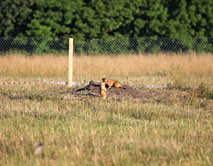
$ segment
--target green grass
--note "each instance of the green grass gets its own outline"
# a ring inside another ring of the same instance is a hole
[[[80,166],[84,165],[93,166],[106,166],[110,165],[119,166],[141,165],[150,166],[160,165],[185,166],[209,166],[213,165],[213,90],[208,87],[213,85],[212,78],[213,67],[212,63],[213,55],[179,55],[171,56],[162,54],[154,56],[138,55],[113,57],[105,56],[90,56],[74,57],[74,81],[81,82],[87,82],[91,80],[98,81],[103,77],[118,79],[123,84],[145,84],[168,85],[168,89],[154,89],[138,88],[146,93],[153,94],[147,99],[135,99],[128,97],[109,98],[105,101],[98,97],[84,96],[75,97],[72,93],[77,87],[69,89],[65,86],[51,85],[47,84],[37,85],[0,85],[0,166],[21,166],[25,165],[52,166]],[[27,81],[41,81],[45,78],[49,81],[67,81],[67,57],[45,56],[39,56],[25,57],[21,55],[7,56],[1,56],[0,75],[0,82]],[[43,152],[34,156],[35,144],[44,143]],[[187,87],[191,85],[199,85],[193,89]]]
[[[206,94],[211,96],[212,91],[203,84],[196,89],[183,89],[172,86],[167,90],[158,90],[160,93],[169,92],[176,94],[185,93],[187,97],[183,97],[179,98],[175,95],[169,99],[159,97],[144,101],[140,99],[134,99],[125,97],[116,99],[112,98],[105,100],[95,97],[73,98],[63,99],[73,89],[68,89],[64,86],[42,85],[32,85],[0,86],[0,165],[16,166],[17,165],[74,165],[119,165],[141,165],[213,165],[213,103],[212,98],[208,98]],[[34,156],[34,145],[37,143],[44,143],[42,154]]]

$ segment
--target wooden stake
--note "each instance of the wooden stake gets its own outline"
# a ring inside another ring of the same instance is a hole
[[[68,64],[69,62],[68,67],[68,87],[72,87],[72,83],[73,79],[72,81],[73,75],[73,38],[69,38],[69,58],[68,62],[69,60]]]

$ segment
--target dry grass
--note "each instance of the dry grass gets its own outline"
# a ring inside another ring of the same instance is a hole
[[[213,115],[212,109],[213,105],[212,101],[202,99],[202,106],[200,99],[192,97],[189,101],[171,99],[171,101],[148,101],[144,103],[139,100],[128,99],[122,98],[117,100],[111,99],[104,101],[98,98],[86,98],[83,100],[78,100],[74,98],[70,100],[62,100],[63,94],[62,92],[66,91],[66,87],[60,86],[43,86],[33,85],[31,86],[16,86],[0,87],[0,165],[8,166],[25,165],[51,166],[62,165],[100,165],[104,166],[113,165],[120,165],[124,166],[135,165],[181,165],[185,166],[190,165],[212,165],[213,161],[213,148],[212,141],[213,125],[212,121]],[[44,148],[40,155],[34,156],[35,143],[44,143]]]
[[[142,55],[120,56],[84,56],[74,57],[74,74],[77,76],[87,76],[85,75],[98,76],[106,75],[109,76],[138,76],[150,74],[160,74],[158,73],[167,74],[212,74],[213,70],[212,60],[213,62],[213,56],[209,54],[205,55],[200,55],[198,56],[194,54],[184,55],[174,55],[172,56],[165,54],[154,55]],[[0,74],[6,76],[47,76],[66,76],[67,72],[68,64],[68,57],[64,56],[53,56],[49,55],[43,56],[34,56],[10,55],[0,56],[1,67],[0,65]]]
[[[174,95],[170,98],[162,98],[156,95],[156,99],[146,101],[123,98],[102,100],[94,97],[64,99],[64,95],[74,89],[69,89],[65,86],[44,85],[28,85],[0,86],[0,165],[8,166],[27,165],[50,166],[63,165],[92,165],[103,166],[114,165],[119,166],[140,165],[172,165],[176,166],[201,165],[213,166],[213,108],[212,91],[203,86],[196,90],[186,90],[180,89],[172,90]],[[162,55],[150,56],[140,55],[117,57],[102,56],[88,57],[74,57],[74,75],[76,80],[99,79],[104,76],[117,77],[125,81],[125,77],[134,82],[141,81],[145,83],[167,83],[171,81],[178,81],[178,85],[204,82],[212,85],[213,55],[203,55],[197,56],[192,54],[185,56],[176,56]],[[26,81],[26,79],[37,79],[45,77],[52,79],[65,79],[67,74],[67,57],[49,56],[37,56],[27,57],[20,55],[0,56],[0,80],[11,80]],[[43,151],[38,156],[34,155],[35,143],[44,143]],[[163,89],[159,90],[159,94],[164,93]],[[183,93],[183,97],[178,95]]]
[[[213,72],[213,64],[212,66],[213,56],[211,55],[200,56],[192,55],[176,55],[172,56],[160,54],[155,56],[147,55],[143,55],[135,56],[137,55],[125,56],[120,56],[112,57],[104,56],[100,57],[96,56],[91,56],[75,57],[75,61],[74,68],[77,75],[84,75],[85,70],[93,75],[97,75],[120,76],[137,76],[149,74],[156,74],[160,73],[169,74],[201,74],[205,73],[209,74]]]
[[[164,54],[160,54],[158,55],[148,55],[116,56],[84,56],[74,57],[74,65],[73,69],[74,75],[74,81],[87,82],[91,80],[99,80],[103,77],[109,77],[120,80],[125,83],[152,84],[160,84],[158,85],[167,84],[175,81],[187,85],[197,85],[203,82],[211,86],[213,82],[213,64],[212,66],[213,58],[212,54],[202,55],[197,55],[193,54],[185,55],[174,55],[172,56]],[[43,56],[38,56],[8,55],[0,56],[0,75],[7,79],[1,81],[18,81],[21,79],[15,77],[30,78],[30,82],[39,77],[42,79],[45,78],[54,78],[53,80],[67,81],[68,61],[68,56],[53,56],[49,55]]]
[[[3,56],[0,56],[0,61],[1,63],[0,68],[0,72],[1,76],[18,77],[36,77],[41,76],[45,77],[54,76],[64,76],[67,71],[67,67],[68,61],[67,57],[63,56],[33,56],[13,55],[7,55]]]

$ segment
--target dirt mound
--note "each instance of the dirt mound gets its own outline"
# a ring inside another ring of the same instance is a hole
[[[158,103],[161,102],[168,103],[172,103],[176,101],[176,102],[180,100],[188,100],[188,96],[187,92],[178,91],[174,90],[162,89],[154,89],[144,88],[140,90],[133,87],[129,85],[125,85],[125,84],[121,86],[124,86],[125,88],[126,89],[111,87],[109,90],[107,86],[106,85],[107,91],[107,98],[115,97],[119,97],[128,96],[137,99],[141,99],[146,102],[147,101],[151,102],[154,101]],[[82,99],[82,97],[87,96],[101,97],[100,92],[100,84],[102,83],[98,82],[90,81],[89,85],[83,88],[75,90],[72,94],[73,97],[77,98]]]
[[[111,87],[109,90],[107,86],[106,85],[107,91],[107,97],[120,96],[130,96],[134,98],[148,98],[152,95],[149,93],[145,93],[132,87],[128,85],[124,85],[122,86],[126,89],[120,88]],[[89,85],[86,86],[86,87],[79,89],[78,89],[75,91],[79,94],[90,95],[96,96],[100,96],[100,82],[98,82],[90,81]]]

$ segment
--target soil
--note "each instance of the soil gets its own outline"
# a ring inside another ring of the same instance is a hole
[[[141,89],[143,90],[136,89],[136,88],[129,85],[124,85],[126,84],[122,85],[126,89],[112,87],[109,89],[106,84],[107,92],[107,98],[118,97],[126,97],[124,96],[146,100],[154,99],[155,101],[167,99],[170,99],[174,97],[176,99],[180,98],[184,98],[184,94],[177,94],[177,92],[161,89],[160,90],[154,89]],[[83,88],[78,89],[73,93],[72,94],[76,96],[82,97],[83,96],[90,96],[101,97],[100,94],[100,82],[98,82],[90,81],[89,85],[88,85]]]

